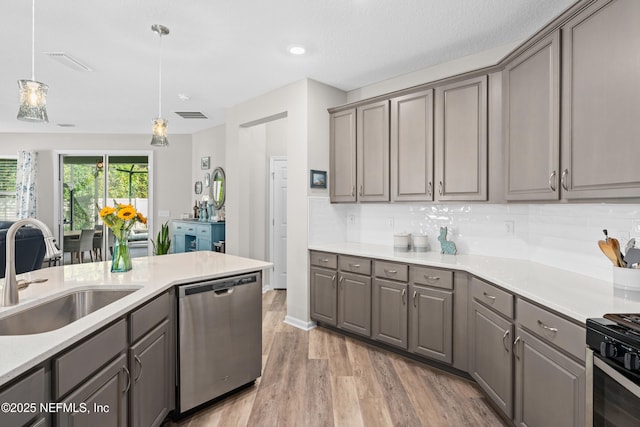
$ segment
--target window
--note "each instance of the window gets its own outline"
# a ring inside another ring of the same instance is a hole
[[[0,157],[0,220],[17,220],[16,209],[16,185],[17,163],[17,158],[5,156],[6,157]]]

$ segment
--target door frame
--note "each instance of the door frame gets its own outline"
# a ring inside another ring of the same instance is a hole
[[[63,194],[62,161],[63,156],[107,156],[146,156],[148,160],[148,195],[149,193],[148,204],[149,208],[147,222],[147,226],[150,231],[149,240],[153,234],[154,212],[154,168],[155,152],[151,150],[53,150],[54,162],[54,176],[57,180],[54,186],[53,197],[53,234],[57,241],[62,245],[63,239],[63,225],[61,222],[63,206],[61,202],[61,195]],[[148,245],[148,256],[152,256],[152,245]],[[108,167],[108,161],[107,159],[104,166]]]
[[[268,222],[269,228],[269,261],[275,265],[274,261],[275,245],[275,220],[274,197],[275,193],[274,191],[275,175],[274,166],[276,161],[287,161],[287,167],[288,165],[288,156],[271,156],[269,160],[269,218]],[[270,273],[270,278],[268,288],[271,289],[275,289],[272,282],[274,278],[275,266],[272,266]],[[284,289],[287,289],[286,284]]]

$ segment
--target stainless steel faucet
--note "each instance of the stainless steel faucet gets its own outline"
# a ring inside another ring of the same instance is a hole
[[[2,299],[0,302],[0,306],[10,306],[17,305],[19,301],[18,290],[18,286],[16,278],[15,259],[15,238],[18,230],[23,226],[29,224],[37,226],[42,232],[45,241],[46,253],[45,257],[50,257],[60,252],[53,242],[53,236],[46,224],[39,220],[32,218],[25,218],[17,221],[7,230],[6,237],[6,261],[4,282],[2,292]]]

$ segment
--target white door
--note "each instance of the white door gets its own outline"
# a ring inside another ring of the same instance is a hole
[[[271,234],[271,261],[274,265],[271,281],[271,287],[275,289],[286,289],[287,265],[287,161],[286,157],[272,157],[270,164],[272,182],[271,183]]]

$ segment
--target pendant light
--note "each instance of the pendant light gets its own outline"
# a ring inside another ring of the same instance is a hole
[[[20,105],[17,119],[30,122],[35,122],[48,123],[48,118],[46,108],[46,99],[48,88],[46,84],[39,82],[35,80],[35,0],[32,0],[32,71],[31,80],[18,80],[20,92]]]
[[[152,146],[161,147],[165,147],[169,145],[168,140],[166,135],[167,131],[168,120],[162,118],[162,46],[161,42],[162,36],[169,34],[169,29],[163,25],[155,24],[150,28],[160,37],[160,50],[159,73],[159,112],[158,117],[153,120],[153,135],[151,143]]]

